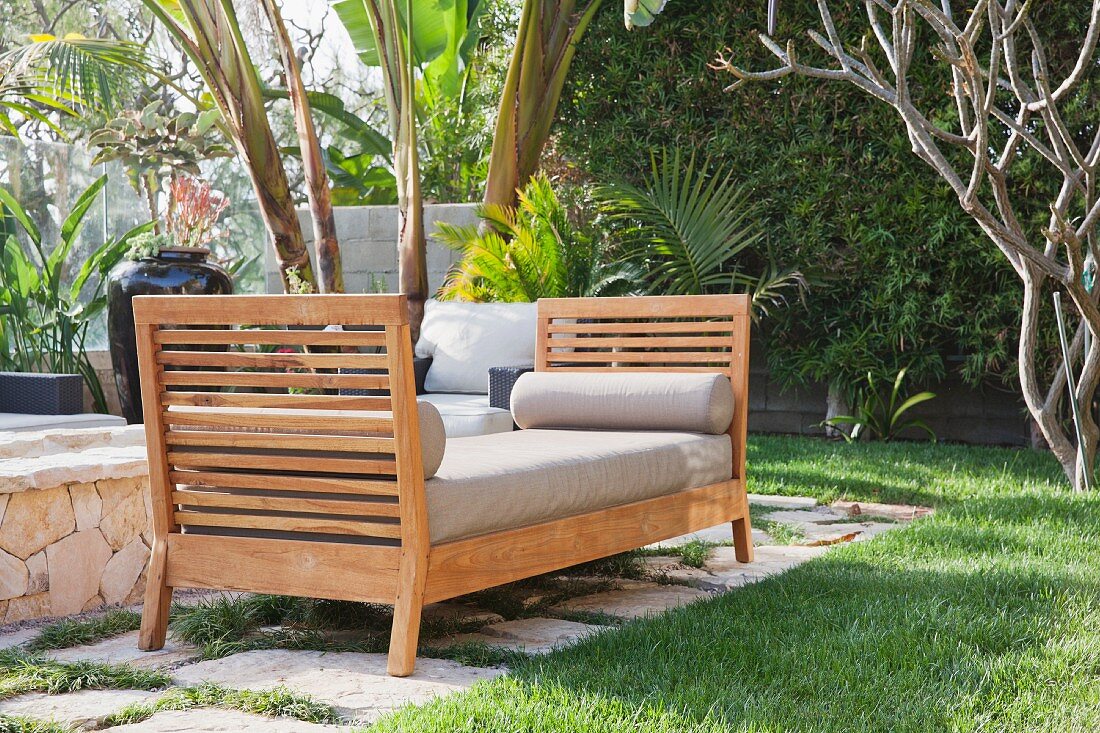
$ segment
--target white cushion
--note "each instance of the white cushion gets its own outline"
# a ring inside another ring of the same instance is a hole
[[[512,416],[508,410],[490,407],[487,396],[479,395],[444,393],[429,393],[418,396],[418,401],[431,403],[438,411],[447,438],[456,438],[510,432],[513,428]]]
[[[37,431],[57,428],[74,429],[81,428],[118,427],[127,425],[125,419],[117,416],[95,413],[60,415],[48,415],[13,413],[0,413],[0,431],[20,432],[25,431]]]
[[[477,303],[429,300],[426,304],[425,314],[415,352],[418,357],[431,357],[432,362],[425,379],[426,392],[488,394],[488,368],[499,366],[532,367],[534,363],[537,316],[537,305],[533,303]]]

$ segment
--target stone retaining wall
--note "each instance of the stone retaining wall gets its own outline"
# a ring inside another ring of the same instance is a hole
[[[0,619],[5,623],[46,616],[64,616],[112,604],[131,604],[142,599],[150,538],[146,459],[142,426],[114,429],[58,430],[35,433],[0,434]]]

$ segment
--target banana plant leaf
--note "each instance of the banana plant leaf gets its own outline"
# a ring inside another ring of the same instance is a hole
[[[432,93],[454,96],[460,92],[461,73],[481,36],[478,20],[486,8],[483,0],[410,0],[396,4],[402,26],[409,27],[407,7],[411,7],[412,27],[411,41],[413,62],[422,71]],[[380,62],[365,4],[360,0],[338,0],[332,5],[347,30],[362,63],[368,66],[378,66]]]

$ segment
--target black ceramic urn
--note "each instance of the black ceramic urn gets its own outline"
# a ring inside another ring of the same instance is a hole
[[[232,278],[222,267],[206,261],[210,251],[205,248],[181,248],[161,248],[159,255],[135,260],[123,260],[110,271],[108,278],[108,333],[113,366],[123,414],[129,424],[143,422],[132,297],[139,295],[188,295],[231,294],[233,290]]]

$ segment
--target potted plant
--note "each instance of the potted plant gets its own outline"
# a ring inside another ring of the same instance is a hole
[[[83,412],[83,385],[87,386],[96,412],[107,413],[107,400],[86,348],[89,329],[106,305],[102,289],[103,276],[120,260],[130,241],[148,227],[138,227],[93,249],[80,263],[74,258],[87,216],[108,181],[104,175],[82,192],[60,225],[57,240],[52,244],[12,192],[0,187],[0,412],[47,414],[70,414]]]
[[[135,237],[125,259],[112,269],[108,277],[108,333],[112,359],[123,415],[130,424],[143,421],[132,299],[135,295],[232,294],[233,288],[232,277],[222,267],[208,260],[211,245],[218,235],[217,223],[229,202],[224,196],[212,190],[209,184],[191,177],[174,177],[169,188],[169,200],[162,233],[151,232]]]

